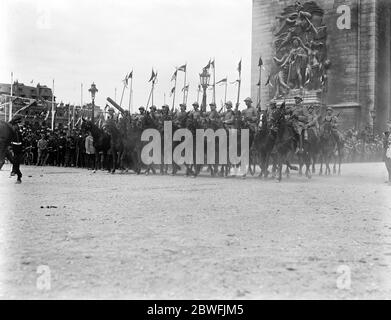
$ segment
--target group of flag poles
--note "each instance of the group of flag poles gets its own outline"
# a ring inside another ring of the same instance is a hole
[[[175,110],[175,100],[176,98],[178,71],[184,72],[184,79],[182,91],[183,93],[183,98],[182,103],[187,104],[189,88],[189,83],[187,83],[187,63],[179,67],[176,67],[170,82],[174,81],[174,85],[170,91],[170,96],[172,96],[172,110]],[[227,100],[228,76],[216,82],[216,76],[215,59],[210,59],[207,65],[202,69],[209,71],[212,67],[213,71],[213,84],[208,86],[212,87],[213,93],[212,101],[216,104],[216,85],[223,84],[224,86],[224,106]],[[119,105],[122,107],[122,104],[125,90],[128,86],[130,81],[129,104],[128,109],[130,113],[132,111],[133,95],[133,70],[125,76],[123,83],[123,88]],[[158,74],[153,68],[152,73],[148,82],[152,83],[147,102],[146,109],[150,106],[154,105],[154,92]],[[257,97],[257,106],[260,107],[261,101],[261,88],[262,70],[265,70],[262,59],[262,57],[260,57],[258,65],[259,69],[259,80],[257,84],[258,88]],[[238,84],[237,91],[237,98],[236,105],[239,106],[240,99],[242,60],[240,60],[237,67],[238,75],[238,79],[229,84]],[[54,129],[55,114],[54,89],[54,78],[52,83],[51,120],[51,128]],[[11,120],[13,116],[12,108],[13,86],[11,86],[9,108],[9,120]],[[75,126],[75,107],[73,107],[72,114],[72,119],[70,119],[70,108],[68,111],[69,125]],[[202,89],[200,84],[198,84],[197,95],[197,103],[199,103],[200,94]],[[83,106],[83,84],[81,84],[81,106]],[[11,84],[13,83],[13,72],[11,72]],[[47,120],[49,115],[48,111],[45,120]],[[270,74],[267,83],[267,85],[270,81]]]

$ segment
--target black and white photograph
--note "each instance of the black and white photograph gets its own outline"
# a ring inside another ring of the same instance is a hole
[[[391,1],[385,0],[39,0],[0,0],[0,300],[143,300],[143,317],[189,318],[214,316],[246,319],[247,310],[240,300],[389,300],[391,294]],[[184,308],[174,301],[210,301]]]

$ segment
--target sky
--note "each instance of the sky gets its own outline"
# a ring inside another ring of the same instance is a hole
[[[187,63],[187,82],[189,86],[188,106],[197,99],[197,86],[199,82],[199,74],[210,58],[215,59],[217,81],[228,76],[228,82],[234,82],[238,78],[237,63],[242,59],[242,76],[241,101],[250,94],[251,26],[251,0],[57,0],[0,0],[0,83],[10,83],[12,71],[14,79],[27,85],[43,84],[51,87],[54,79],[54,91],[57,102],[77,104],[90,102],[91,97],[88,89],[93,81],[97,87],[96,104],[105,107],[107,97],[114,99],[119,103],[123,89],[123,80],[126,74],[133,69],[133,110],[146,105],[151,87],[148,82],[153,67],[158,73],[157,82],[154,94],[154,104],[160,107],[165,102],[171,106],[172,102],[170,91],[174,84],[170,81],[176,67]],[[184,73],[179,72],[175,107],[183,100],[182,88],[184,84]],[[236,102],[237,84],[228,84],[227,100]],[[216,101],[219,106],[224,99],[224,86],[218,85],[216,89]],[[127,108],[129,104],[129,88],[125,88],[122,106]],[[210,102],[212,91],[208,91],[208,101]]]

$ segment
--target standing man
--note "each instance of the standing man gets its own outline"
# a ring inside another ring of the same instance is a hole
[[[38,153],[37,166],[44,165],[44,162],[46,158],[48,143],[47,141],[44,133],[41,133],[41,138],[37,143]]]
[[[7,150],[7,157],[12,163],[12,168],[11,175],[17,175],[17,179],[16,183],[19,184],[22,182],[21,177],[22,179],[22,174],[20,170],[20,164],[23,158],[23,147],[22,134],[19,128],[19,124],[22,120],[22,115],[17,115],[9,122],[12,126],[14,131],[14,135],[11,142],[11,146],[12,154]]]
[[[89,130],[88,135],[85,140],[85,148],[87,160],[87,168],[93,170],[95,169],[95,148],[93,144],[93,138],[91,133]]]

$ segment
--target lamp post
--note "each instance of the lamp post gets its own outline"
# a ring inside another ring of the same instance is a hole
[[[97,91],[98,93],[98,89],[97,89],[95,84],[93,82],[90,89],[89,90],[90,94],[91,92],[92,104],[92,110],[91,119],[92,123],[96,123],[94,121],[94,111],[95,103],[94,105],[95,95]]]
[[[206,91],[209,85],[210,78],[210,74],[208,72],[206,68],[204,68],[202,72],[199,76],[200,76],[200,83],[202,87],[203,91],[202,105],[201,108],[202,111],[206,111],[206,103],[207,105],[206,99],[207,101]]]
[[[372,133],[374,139],[375,136],[375,126],[376,112],[373,108],[371,111],[370,109],[370,115],[372,119]]]

